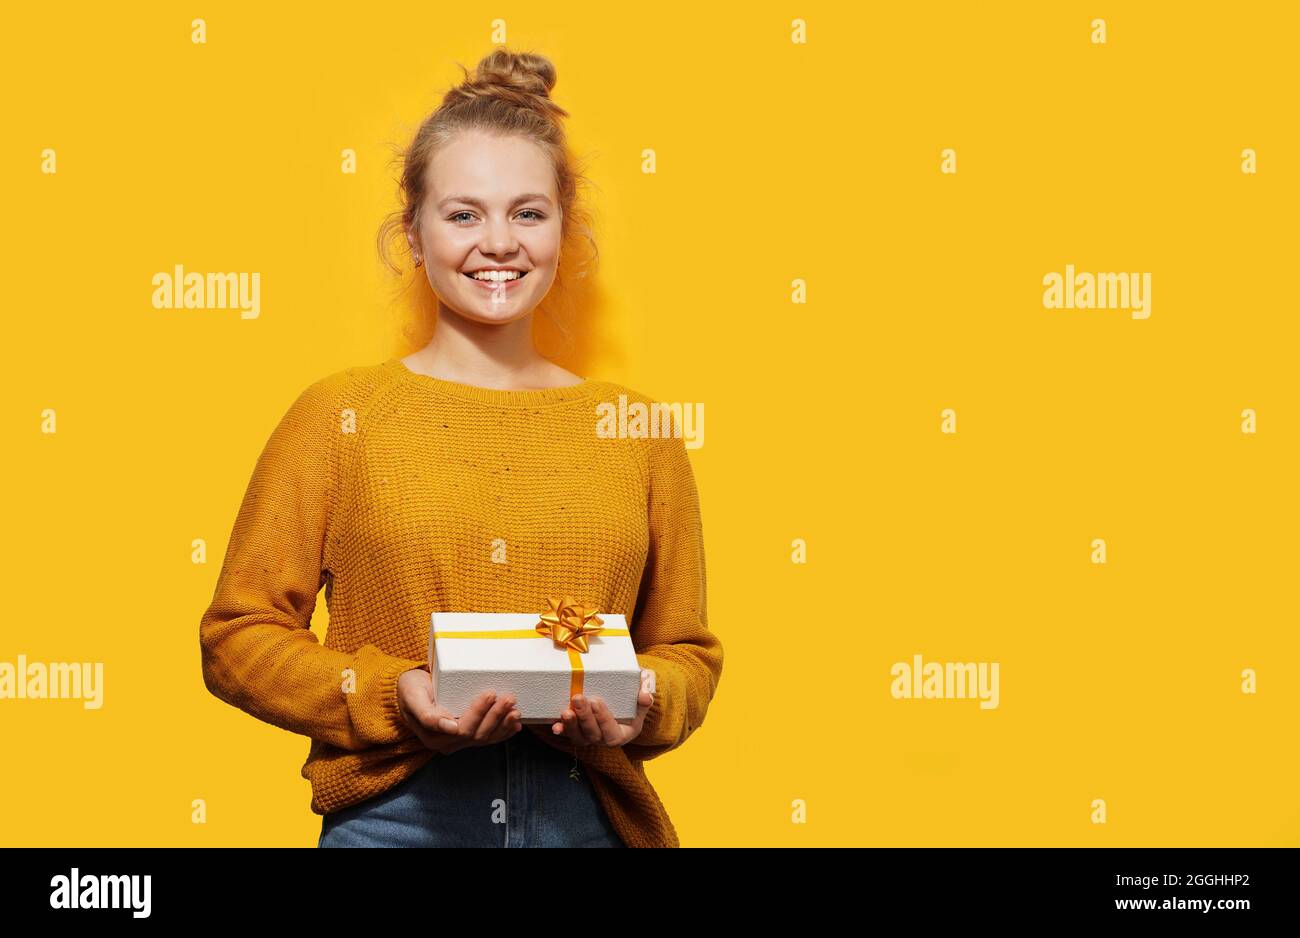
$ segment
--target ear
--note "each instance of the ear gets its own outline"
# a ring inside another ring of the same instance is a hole
[[[410,249],[412,260],[416,267],[422,266],[424,262],[424,257],[423,252],[418,243],[418,238],[412,235],[411,231],[408,228],[405,232]]]

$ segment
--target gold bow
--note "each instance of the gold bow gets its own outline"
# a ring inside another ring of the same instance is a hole
[[[589,650],[588,637],[604,632],[603,621],[598,617],[596,608],[588,609],[570,596],[548,598],[549,610],[540,614],[540,620],[535,627],[537,632],[551,637],[556,648],[568,648],[584,654]]]

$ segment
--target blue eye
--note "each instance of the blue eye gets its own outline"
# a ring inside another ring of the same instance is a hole
[[[467,210],[463,210],[450,216],[449,220],[459,223],[460,216],[472,216],[472,213]],[[530,209],[525,209],[520,214],[528,213],[535,217],[535,220],[544,220],[545,216],[536,210]]]

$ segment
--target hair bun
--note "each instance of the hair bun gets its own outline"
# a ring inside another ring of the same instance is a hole
[[[543,56],[527,52],[517,53],[498,47],[480,60],[476,68],[473,83],[480,85],[493,86],[510,91],[522,92],[547,97],[556,83],[556,69],[550,60]]]
[[[569,116],[567,112],[552,100],[549,93],[556,83],[556,68],[548,58],[540,54],[525,52],[514,52],[504,47],[497,47],[479,61],[472,76],[464,66],[458,64],[465,76],[461,84],[450,89],[442,100],[445,107],[472,105],[475,101],[502,102],[509,106],[534,110],[552,121]]]

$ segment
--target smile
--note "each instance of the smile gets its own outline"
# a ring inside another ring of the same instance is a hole
[[[510,272],[494,272],[490,275],[482,272],[477,276],[467,272],[462,271],[463,275],[477,284],[488,289],[493,289],[504,286],[506,288],[521,281],[529,271]]]

